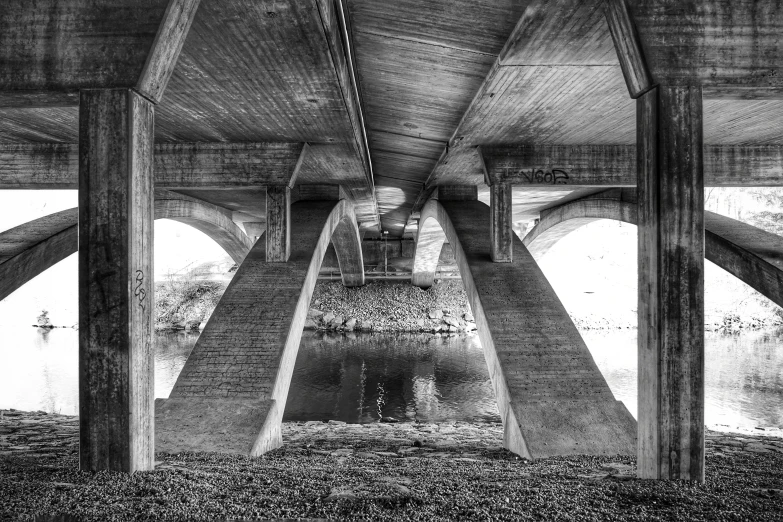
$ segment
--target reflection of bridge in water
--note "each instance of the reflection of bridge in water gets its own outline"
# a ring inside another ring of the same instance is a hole
[[[260,10],[241,0],[117,0],[110,10],[96,10],[90,1],[11,2],[0,15],[0,188],[80,189],[79,209],[4,232],[0,242],[0,288],[4,297],[79,245],[81,464],[84,469],[151,469],[157,432],[162,447],[209,447],[256,454],[279,444],[279,422],[306,307],[330,242],[327,269],[339,268],[346,285],[361,285],[365,276],[365,255],[384,242],[384,273],[389,272],[388,242],[416,243],[417,257],[393,256],[392,269],[411,267],[412,282],[426,287],[437,268],[445,234],[471,298],[506,431],[506,446],[524,455],[637,451],[640,477],[704,479],[704,391],[703,272],[704,254],[779,303],[778,239],[704,212],[704,186],[779,186],[783,179],[783,136],[780,125],[782,12],[773,0],[732,3],[709,1],[478,1],[455,8],[447,1],[391,3],[378,0],[282,1]],[[637,193],[623,216],[639,223],[639,423],[637,429],[608,391],[560,303],[525,248],[512,234],[514,223],[538,220],[541,242],[549,218],[550,234],[607,189],[635,188]],[[173,392],[153,416],[151,318],[153,219],[176,218],[210,234],[241,265]],[[521,331],[504,330],[512,315],[526,318]]]

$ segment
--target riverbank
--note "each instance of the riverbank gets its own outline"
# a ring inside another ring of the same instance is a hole
[[[398,424],[351,425],[333,422],[283,423],[284,447],[256,459],[207,453],[159,454],[155,471],[128,475],[108,472],[88,473],[78,472],[78,417],[0,410],[0,520],[31,520],[36,516],[71,515],[76,520],[185,520],[304,518],[399,520],[520,520],[783,520],[783,439],[760,436],[736,436],[707,433],[707,481],[703,484],[635,480],[635,458],[574,456],[527,461],[502,448],[502,426],[496,423]]]
[[[305,328],[311,329],[350,331],[452,332],[472,332],[476,327],[461,280],[457,279],[438,279],[430,289],[423,290],[406,282],[376,280],[358,288],[345,288],[340,281],[319,281],[316,285]],[[198,330],[204,327],[228,284],[224,281],[183,280],[162,282],[156,285],[155,330]],[[735,309],[706,311],[705,330],[731,333],[777,327],[783,324],[783,320],[774,307],[750,306],[755,303],[743,303]],[[634,310],[618,311],[609,317],[601,307],[587,311],[581,308],[571,318],[580,330],[610,330],[636,328],[636,314]]]

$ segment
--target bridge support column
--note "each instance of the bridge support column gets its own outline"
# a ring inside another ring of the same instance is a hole
[[[512,184],[505,182],[498,182],[490,185],[491,228],[490,232],[491,244],[491,257],[494,262],[512,262],[513,258],[512,237],[513,233],[512,222]]]
[[[267,186],[266,203],[266,258],[267,262],[287,262],[290,255],[290,222],[291,190],[287,185]]]
[[[661,87],[651,89],[637,100],[637,141],[639,212],[638,258],[639,268],[639,316],[638,473],[639,478],[704,480],[704,191],[702,145],[702,99],[700,87]]]
[[[80,463],[82,470],[111,470],[128,472],[154,469],[154,399],[152,333],[153,289],[153,234],[154,202],[152,162],[154,108],[150,102],[129,89],[83,90],[80,95],[79,138],[79,320]]]

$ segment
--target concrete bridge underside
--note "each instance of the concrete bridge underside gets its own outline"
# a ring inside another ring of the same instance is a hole
[[[44,271],[78,251],[78,209],[74,208],[52,214],[15,227],[0,234],[0,300],[5,298]],[[162,196],[155,201],[155,219],[170,219],[187,224],[201,231],[216,242],[239,264],[253,245],[253,241],[231,220],[230,213],[218,207],[192,199],[181,199],[168,196]]]
[[[519,239],[513,237],[513,263],[494,263],[490,256],[490,208],[479,201],[430,201],[422,208],[415,266],[435,263],[446,238],[452,246],[475,319],[504,426],[504,444],[511,451],[528,458],[573,454],[633,454],[636,450],[636,424],[626,407],[615,399],[568,314],[533,258]],[[430,286],[435,267],[425,266],[423,272],[413,274],[420,286]]]
[[[184,451],[215,451],[248,455],[258,455],[282,445],[280,428],[291,378],[308,309],[324,254],[331,240],[336,248],[344,284],[356,287],[365,283],[359,233],[352,203],[344,200],[337,202],[298,202],[291,206],[291,252],[288,262],[272,262],[268,260],[267,245],[259,240],[248,254],[229,285],[191,353],[168,399],[156,399],[155,451],[173,453]]]
[[[783,307],[783,237],[765,231],[734,219],[705,210],[704,216],[705,238],[704,257],[733,275],[778,305]],[[565,236],[583,226],[600,219],[616,220],[636,225],[638,208],[634,190],[615,190],[562,205],[542,212],[539,223],[524,237],[523,242],[534,256],[540,257]]]

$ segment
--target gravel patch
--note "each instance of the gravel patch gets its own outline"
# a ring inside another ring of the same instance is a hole
[[[502,427],[495,423],[401,424],[284,423],[283,432],[285,446],[256,459],[207,453],[160,455],[155,471],[128,474],[106,472],[90,473],[78,471],[78,420],[74,417],[0,410],[0,520],[32,520],[36,516],[67,515],[79,520],[192,520],[253,519],[502,520],[783,520],[783,439],[760,436],[738,436],[709,432],[707,455],[707,480],[703,485],[681,481],[644,481],[635,479],[635,458],[575,456],[527,462],[502,448]]]

